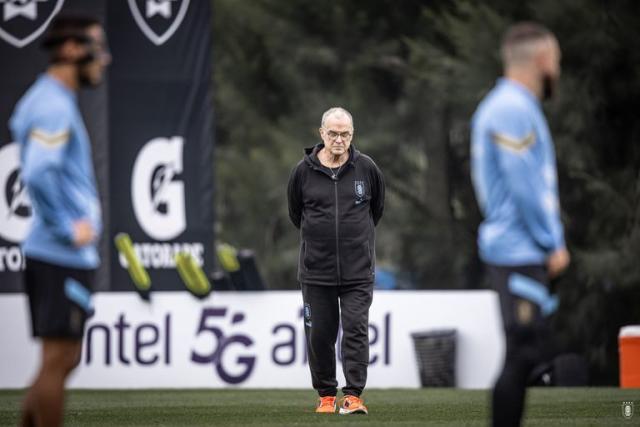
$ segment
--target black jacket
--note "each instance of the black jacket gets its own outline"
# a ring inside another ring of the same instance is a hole
[[[301,230],[301,241],[298,272],[298,279],[301,283],[313,285],[342,285],[372,283],[374,279],[375,257],[375,227],[383,214],[385,189],[383,175],[372,159],[358,151],[351,145],[349,151],[349,160],[343,165],[335,180],[328,168],[322,166],[317,156],[318,151],[323,148],[323,143],[306,149],[304,157],[292,171],[288,186],[289,215],[294,225]]]

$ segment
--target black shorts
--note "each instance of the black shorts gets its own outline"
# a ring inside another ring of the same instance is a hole
[[[540,321],[546,317],[545,308],[545,301],[538,300],[534,297],[545,292],[549,293],[548,277],[545,266],[503,266],[487,265],[486,269],[491,285],[499,293],[504,326],[509,327],[515,325],[529,325]],[[530,296],[514,289],[514,285],[522,284],[524,288],[531,287]],[[520,303],[530,303],[525,305]]]
[[[550,317],[557,308],[557,299],[550,291],[548,275],[545,267],[541,265],[519,266],[508,267],[504,266],[486,265],[486,271],[492,286],[499,294],[502,318],[507,346],[507,355],[517,348],[524,351],[535,360],[546,359],[553,353],[554,346],[551,338],[550,323]]]
[[[33,337],[62,338],[82,339],[84,327],[87,318],[93,315],[92,292],[95,269],[78,269],[65,267],[48,263],[30,258],[26,258],[25,289],[28,296],[31,315]]]

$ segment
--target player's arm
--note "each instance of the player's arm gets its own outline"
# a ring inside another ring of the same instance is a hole
[[[22,175],[31,197],[36,204],[39,214],[43,220],[51,229],[57,237],[66,242],[82,245],[86,244],[93,240],[94,232],[89,222],[75,217],[69,207],[65,204],[63,196],[64,189],[60,177],[63,161],[70,139],[70,120],[62,113],[51,112],[36,118],[32,124],[24,148],[25,152],[23,156]]]
[[[296,228],[300,228],[301,224],[303,203],[301,187],[299,166],[296,166],[293,170],[290,176],[287,189],[288,202],[289,216],[291,221]]]
[[[526,227],[539,245],[551,254],[565,247],[564,237],[559,215],[559,203],[553,188],[545,181],[543,165],[537,154],[541,148],[534,132],[533,123],[526,112],[511,108],[502,112],[495,117],[490,136],[492,140],[498,160],[498,164],[504,176],[507,185]],[[546,173],[555,173],[555,171],[546,171]]]
[[[370,204],[374,225],[377,225],[383,214],[385,197],[385,185],[384,176],[379,168],[373,162],[372,167],[372,171],[371,188],[372,196]]]

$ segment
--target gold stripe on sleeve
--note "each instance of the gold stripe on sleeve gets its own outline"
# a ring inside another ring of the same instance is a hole
[[[528,134],[528,135],[521,139],[517,139],[503,134],[493,133],[493,142],[512,151],[521,152],[525,150],[535,143],[535,136],[533,131]]]
[[[39,129],[33,129],[30,134],[29,138],[49,148],[55,148],[62,145],[66,144],[69,140],[70,133],[69,130],[65,130],[58,132],[52,133]]]

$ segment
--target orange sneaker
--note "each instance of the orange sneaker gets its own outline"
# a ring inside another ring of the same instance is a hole
[[[318,398],[318,403],[315,412],[318,413],[334,413],[336,409],[336,396],[326,396]]]
[[[368,414],[368,411],[366,407],[363,403],[363,400],[358,397],[351,395],[347,395],[341,400],[339,412],[341,414]]]

